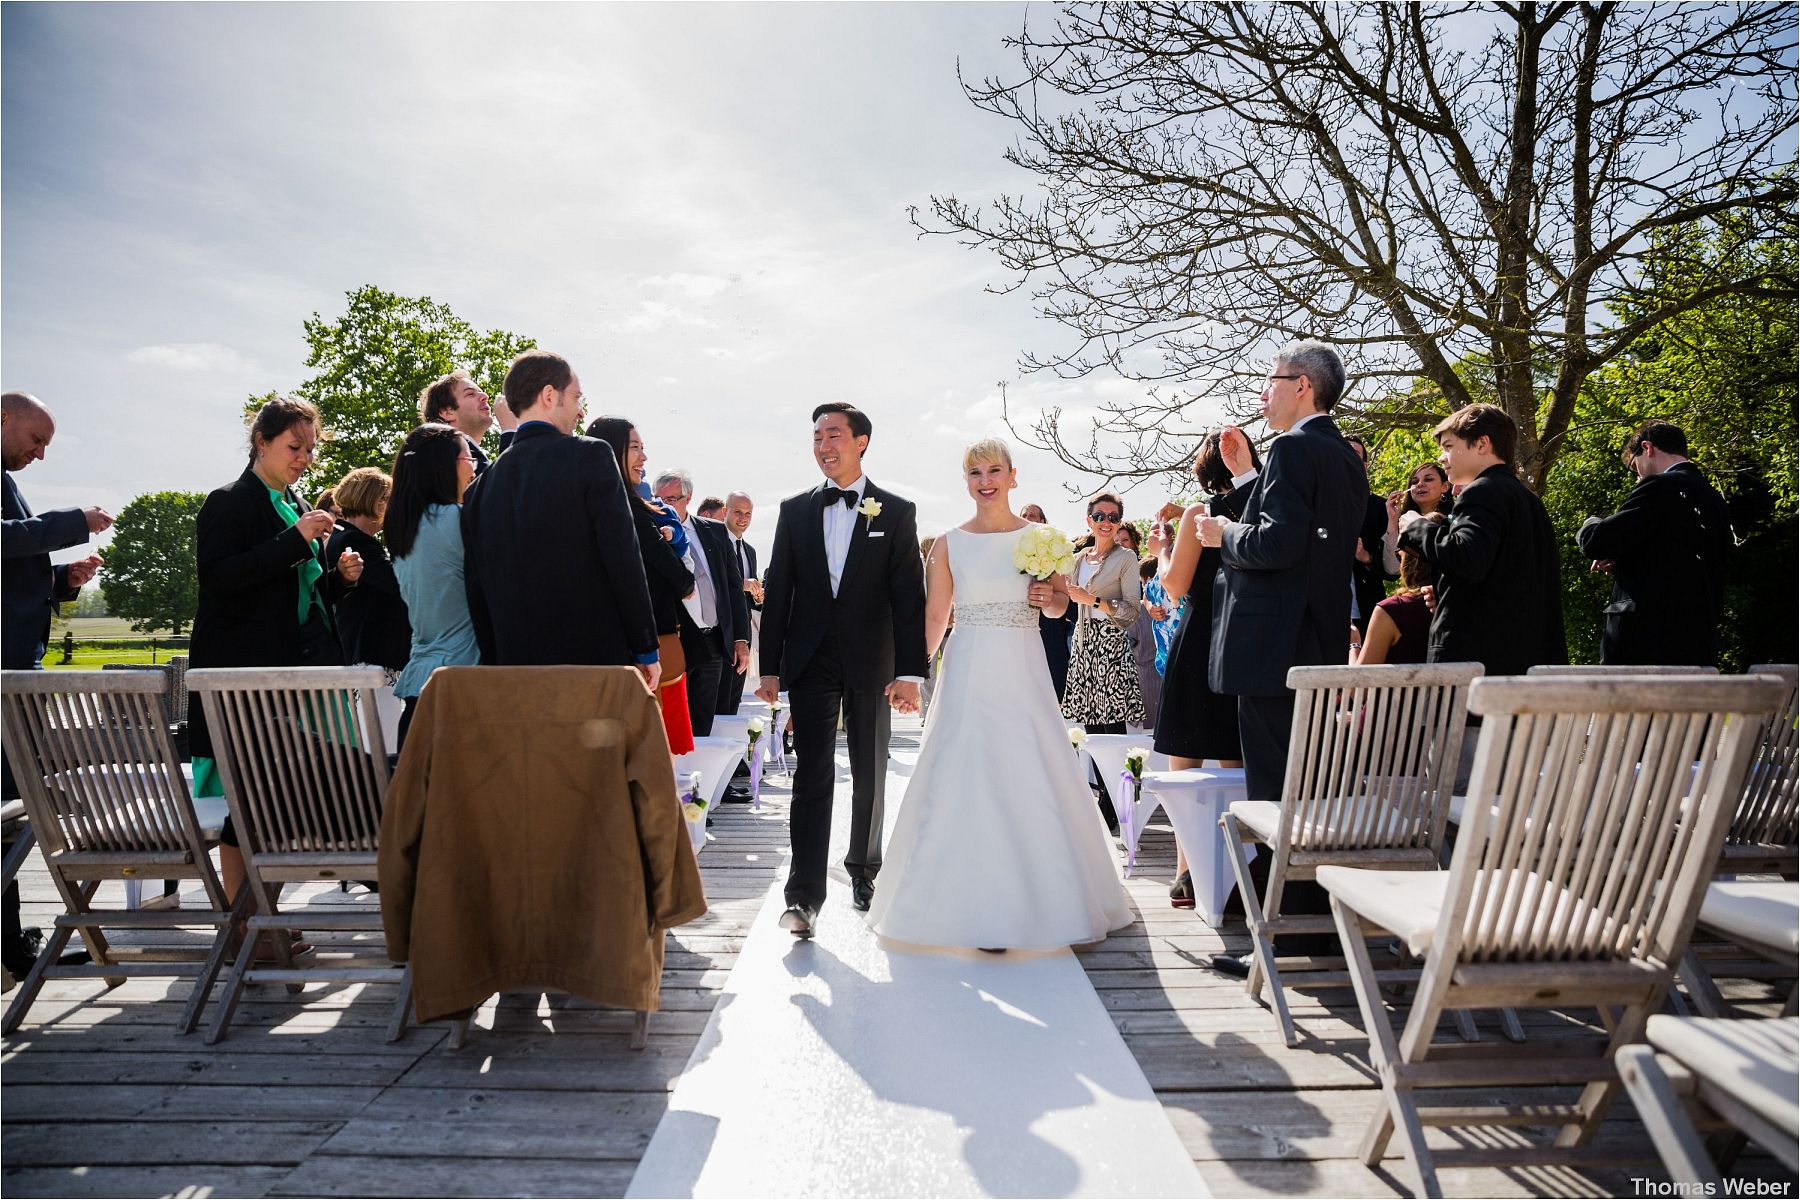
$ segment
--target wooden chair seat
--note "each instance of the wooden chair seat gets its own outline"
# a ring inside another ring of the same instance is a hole
[[[1645,1031],[1648,1044],[1626,1047],[1617,1055],[1622,1078],[1675,1183],[1684,1188],[1684,1194],[1716,1196],[1730,1194],[1685,1109],[1684,1100],[1725,1121],[1780,1160],[1791,1171],[1800,1169],[1796,1141],[1800,1136],[1800,1068],[1800,1022],[1793,1017],[1747,1020],[1672,1017],[1659,1014],[1650,1018]]]
[[[1415,956],[1428,954],[1450,893],[1450,873],[1322,866],[1317,870],[1318,883],[1361,917],[1365,924],[1377,926],[1402,939]],[[1536,872],[1504,870],[1494,873],[1486,904],[1494,914],[1483,923],[1505,923],[1495,934],[1522,945],[1544,946],[1559,938],[1582,943],[1605,939],[1606,916],[1573,891],[1542,879]]]
[[[1709,886],[1701,908],[1698,922],[1701,927],[1731,939],[1746,947],[1764,948],[1792,959],[1800,956],[1800,883],[1785,881],[1736,881],[1716,881]]]

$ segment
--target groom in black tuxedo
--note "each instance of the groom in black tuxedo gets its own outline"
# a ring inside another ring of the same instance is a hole
[[[845,861],[856,909],[868,910],[881,860],[891,707],[915,713],[926,668],[923,577],[913,504],[867,481],[861,466],[873,430],[869,418],[849,403],[834,402],[814,409],[814,457],[828,482],[782,501],[765,577],[758,697],[773,704],[782,688],[789,692],[797,764],[790,811],[791,866],[781,924],[797,937],[809,937],[824,899],[835,781],[835,739],[840,712],[846,729],[853,784],[850,842]]]

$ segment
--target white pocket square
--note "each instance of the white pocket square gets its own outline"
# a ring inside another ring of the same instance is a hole
[[[871,530],[867,532],[867,536],[871,538],[877,538],[886,536],[884,531],[877,531]]]

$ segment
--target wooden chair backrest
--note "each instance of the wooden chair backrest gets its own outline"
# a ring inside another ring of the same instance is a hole
[[[1296,667],[1287,678],[1296,695],[1278,844],[1312,852],[1435,848],[1441,845],[1466,722],[1469,687],[1484,671],[1479,663]]]
[[[374,692],[384,684],[384,670],[373,667],[297,667],[293,668],[195,669],[187,672],[187,687],[201,695],[215,754],[240,842],[257,854],[375,853],[389,772]]]
[[[1746,778],[1745,788],[1725,843],[1734,844],[1794,847],[1800,840],[1800,766],[1797,762],[1797,743],[1800,739],[1800,715],[1797,711],[1796,686],[1800,678],[1800,666],[1765,664],[1751,667],[1748,674],[1779,677],[1785,689],[1784,699],[1762,732]]]
[[[1610,666],[1603,664],[1540,664],[1528,668],[1527,675],[1533,677],[1590,677],[1598,675],[1628,675],[1640,677],[1718,675],[1718,668],[1709,666],[1665,664],[1637,666]]]
[[[5,753],[37,836],[50,854],[79,853],[115,854],[185,852],[204,859],[206,850],[162,708],[168,681],[160,674],[122,671],[21,671],[0,672],[0,699]]]
[[[1450,893],[1433,948],[1468,961],[1652,961],[1670,967],[1692,927],[1763,723],[1782,698],[1779,681],[1752,677],[1693,677],[1672,688],[1665,676],[1587,675],[1479,680],[1471,689],[1470,710],[1483,718],[1468,790],[1471,798],[1494,797],[1494,804],[1471,803],[1452,859]]]

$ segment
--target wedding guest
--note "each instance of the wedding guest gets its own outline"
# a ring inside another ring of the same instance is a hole
[[[512,444],[467,491],[462,511],[466,590],[483,665],[636,665],[654,694],[660,672],[655,625],[628,492],[609,444],[573,435],[584,402],[579,378],[564,357],[536,348],[514,357],[503,384],[504,399],[521,420]]]
[[[331,612],[336,600],[359,580],[365,564],[356,550],[344,550],[333,565],[324,561],[325,546],[335,524],[330,514],[309,507],[294,488],[312,464],[320,427],[316,408],[304,400],[276,397],[263,404],[251,422],[249,463],[237,480],[208,494],[196,519],[195,533],[198,597],[189,650],[191,667],[341,666],[346,661]],[[223,795],[200,695],[194,692],[189,699],[188,731],[196,797]],[[221,878],[228,894],[235,895],[246,877],[236,832],[227,821],[221,840]]]
[[[1351,568],[1366,506],[1367,478],[1359,458],[1344,442],[1330,414],[1343,394],[1346,380],[1343,364],[1335,350],[1317,341],[1299,341],[1280,350],[1260,396],[1265,423],[1279,434],[1270,444],[1266,465],[1253,484],[1240,521],[1209,515],[1197,521],[1200,544],[1221,549],[1208,683],[1215,691],[1238,696],[1239,729],[1248,800],[1281,803],[1295,698],[1286,680],[1292,666],[1345,663],[1351,603]],[[1330,911],[1322,887],[1302,883],[1290,885],[1281,908],[1288,913]],[[1306,934],[1277,939],[1283,953],[1334,953],[1335,936]],[[1247,959],[1218,955],[1212,965],[1231,974],[1247,974]],[[1256,863],[1261,874],[1272,859],[1266,847],[1259,847]]]
[[[1169,653],[1176,631],[1185,612],[1186,597],[1172,601],[1163,585],[1160,573],[1162,560],[1175,541],[1173,526],[1163,520],[1152,523],[1150,534],[1145,544],[1147,560],[1152,566],[1147,574],[1140,563],[1140,573],[1145,579],[1143,590],[1144,607],[1150,619],[1155,648],[1155,670],[1159,677],[1166,675]]]
[[[1075,622],[1079,614],[1078,606],[1070,605],[1060,615],[1052,617],[1042,609],[1039,610],[1039,631],[1054,691],[1060,703],[1065,694],[1069,663],[1070,646]],[[1047,524],[1043,509],[1035,504],[1027,504],[1020,509],[1020,516],[1027,521],[1039,524]]]
[[[748,542],[746,536],[753,517],[754,504],[747,493],[735,490],[726,497],[723,521],[730,536],[730,548],[743,581],[743,588],[749,612],[750,628],[749,637],[753,650],[756,644],[756,632],[759,621],[763,591],[758,572],[758,560],[755,547]],[[722,673],[717,712],[721,715],[736,715],[741,704],[747,680],[747,669]]]
[[[410,642],[407,660],[394,683],[395,694],[402,702],[396,749],[403,748],[420,693],[430,674],[439,667],[478,665],[480,656],[466,598],[460,507],[476,468],[474,443],[452,426],[434,422],[415,427],[403,441],[394,461],[391,496],[384,521],[384,537],[398,587],[410,619]]]
[[[749,660],[749,609],[741,575],[723,523],[688,513],[694,486],[686,471],[674,470],[659,473],[652,487],[657,498],[677,512],[688,540],[686,565],[695,577],[693,593],[683,600],[688,619],[682,623],[682,646],[687,666],[689,714],[695,737],[710,736],[717,710],[722,677],[729,672],[747,671]]]
[[[684,550],[688,542],[678,520],[673,525],[661,519],[667,510],[658,500],[639,497],[634,490],[643,477],[647,454],[639,432],[626,417],[603,416],[590,423],[586,434],[612,447],[627,487],[633,491],[631,506],[640,554],[648,587],[663,669],[658,698],[671,755],[689,754],[695,747],[681,626],[686,615],[682,600],[695,588],[695,578],[673,543],[679,533]]]
[[[1400,553],[1400,590],[1378,603],[1362,639],[1357,661],[1359,665],[1400,664],[1422,664],[1428,660],[1429,631],[1432,615],[1426,601],[1424,589],[1432,584],[1432,576],[1428,564],[1415,552],[1403,548]],[[1421,517],[1425,521],[1440,525],[1448,521],[1441,512]]]
[[[1075,569],[1067,584],[1067,595],[1080,607],[1070,650],[1070,663],[1062,710],[1064,718],[1081,724],[1089,734],[1123,734],[1129,725],[1142,725],[1146,716],[1129,631],[1136,622],[1141,593],[1135,555],[1116,541],[1115,532],[1124,518],[1123,499],[1109,490],[1093,494],[1087,502],[1088,534],[1076,543]],[[1110,828],[1116,831],[1118,819],[1102,788],[1101,807]]]
[[[446,423],[459,430],[470,440],[478,476],[487,469],[489,460],[481,448],[481,442],[490,428],[498,423],[501,429],[498,451],[503,453],[513,441],[519,420],[504,400],[490,404],[490,399],[466,370],[458,369],[438,378],[421,391],[419,398],[420,423]]]
[[[1153,748],[1169,756],[1172,769],[1200,768],[1209,760],[1222,767],[1235,768],[1242,766],[1236,697],[1214,691],[1209,682],[1215,580],[1220,567],[1220,551],[1200,545],[1197,522],[1204,516],[1241,517],[1262,464],[1259,455],[1243,434],[1234,427],[1206,433],[1194,460],[1193,475],[1210,499],[1192,506],[1166,505],[1160,516],[1178,521],[1174,537],[1159,547],[1160,584],[1166,596],[1185,606],[1170,645]],[[1178,843],[1177,877],[1169,893],[1172,907],[1194,908],[1194,891],[1183,847]]]
[[[345,550],[353,550],[362,558],[363,570],[357,586],[344,592],[334,604],[333,612],[347,663],[379,665],[394,674],[406,665],[412,640],[407,608],[391,561],[380,537],[389,506],[393,479],[376,467],[355,468],[332,490],[340,505],[339,522],[327,543],[324,562],[330,570]]]
[[[1114,539],[1118,545],[1122,546],[1132,553],[1134,558],[1142,558],[1142,538],[1139,530],[1134,524],[1122,522],[1114,532]]]
[[[1474,404],[1454,412],[1434,429],[1450,482],[1462,486],[1448,523],[1424,522],[1422,513],[1408,513],[1400,518],[1399,546],[1417,552],[1433,570],[1436,607],[1430,630],[1429,662],[1481,662],[1488,676],[1524,674],[1531,666],[1567,662],[1561,603],[1560,561],[1553,526],[1541,500],[1518,479],[1511,465],[1518,433],[1513,419],[1496,405]]]
[[[1366,497],[1366,508],[1356,547],[1352,570],[1354,611],[1351,617],[1357,633],[1356,642],[1363,643],[1373,612],[1386,595],[1386,582],[1398,573],[1386,571],[1384,535],[1386,530],[1387,506],[1384,497],[1371,493]],[[1356,435],[1345,435],[1344,440],[1357,455],[1367,474],[1368,450],[1362,438]]]
[[[1685,431],[1666,421],[1650,421],[1629,435],[1621,457],[1638,481],[1616,513],[1604,518],[1588,517],[1577,533],[1580,550],[1594,561],[1594,569],[1611,573],[1614,588],[1606,611],[1600,660],[1607,665],[1682,664],[1716,666],[1719,652],[1718,627],[1723,609],[1727,559],[1733,540],[1728,505],[1689,457]]]
[[[65,508],[33,514],[12,475],[44,457],[57,428],[50,410],[32,394],[10,391],[0,397],[0,455],[4,468],[4,519],[0,534],[5,557],[0,572],[0,667],[9,670],[39,670],[46,652],[52,618],[58,604],[76,600],[81,588],[94,577],[102,563],[97,554],[53,567],[50,554],[82,544],[111,526],[113,519],[103,507]],[[0,925],[0,961],[16,979],[24,978],[41,949],[41,930],[21,927],[19,894],[16,881],[5,888]],[[9,766],[0,761],[0,799],[11,801],[20,797]]]
[[[1156,624],[1148,598],[1149,589],[1155,586],[1157,563],[1153,557],[1138,561],[1139,588],[1146,600],[1138,606],[1137,616],[1130,634],[1144,708],[1143,726],[1153,729],[1156,722],[1161,689],[1161,677],[1158,667]]]
[[[717,497],[707,497],[701,501],[695,511],[697,516],[711,520],[723,522],[725,517],[726,506],[724,501]]]
[[[335,519],[339,516],[339,510],[336,504],[332,487],[320,492],[312,505],[315,510],[326,512]]]
[[[1416,512],[1426,515],[1437,513],[1447,516],[1452,512],[1455,501],[1448,474],[1441,463],[1430,461],[1417,465],[1410,474],[1408,486],[1389,494],[1385,506],[1386,529],[1383,539],[1383,570],[1390,579],[1399,572],[1398,546],[1398,531],[1401,518],[1406,512]]]

